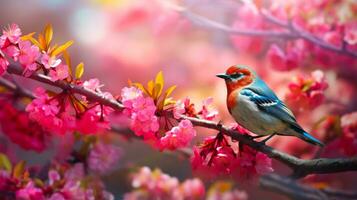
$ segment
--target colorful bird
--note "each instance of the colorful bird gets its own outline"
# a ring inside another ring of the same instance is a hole
[[[247,67],[238,65],[236,66],[232,66],[223,74],[218,74],[217,77],[224,79],[227,87],[227,106],[230,113],[239,124],[250,131],[258,135],[253,138],[256,138],[264,136],[270,136],[261,142],[265,142],[275,135],[282,135],[295,136],[311,144],[323,146],[324,144],[305,131],[303,129],[297,122],[294,115],[287,107],[255,72]]]

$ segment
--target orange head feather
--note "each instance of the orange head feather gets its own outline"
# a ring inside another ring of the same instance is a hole
[[[238,96],[237,92],[239,92],[243,87],[252,83],[255,77],[255,73],[251,70],[248,68],[244,66],[235,65],[228,68],[224,74],[220,74],[216,76],[224,79],[226,84],[227,90],[227,105],[229,109],[235,106],[236,102],[236,97]]]

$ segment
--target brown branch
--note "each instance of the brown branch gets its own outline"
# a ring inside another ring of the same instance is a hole
[[[280,161],[294,169],[295,169],[295,173],[300,171],[297,169],[303,169],[304,174],[299,174],[300,176],[318,172],[315,170],[326,173],[349,170],[355,170],[356,158],[352,159],[354,162],[348,159],[325,159],[303,160],[278,151],[270,147],[254,141],[250,138],[228,128],[217,124],[214,122],[183,116],[182,118],[190,120],[195,125],[217,130],[220,131],[234,139],[239,141]],[[355,193],[330,189],[323,189],[321,190],[302,185],[287,177],[283,177],[277,174],[272,173],[261,177],[260,180],[260,184],[262,188],[281,193],[290,197],[293,199],[326,199],[330,198],[339,199],[356,199],[357,194]],[[25,97],[34,98],[34,96],[31,92],[12,83],[4,78],[0,78],[0,85],[6,87],[7,89]],[[125,127],[112,127],[111,130],[120,134],[129,139],[139,139],[140,137],[136,136],[131,130]],[[177,152],[186,157],[190,157],[192,154],[192,150],[186,148],[177,150]],[[74,88],[71,86],[65,86],[67,83],[61,83],[58,85],[52,82],[52,85],[61,88]],[[40,76],[43,78],[33,78],[36,80],[47,80],[46,76]],[[41,75],[35,74],[31,77],[37,77]],[[83,92],[78,93],[83,95]],[[104,104],[106,102],[100,102]],[[110,105],[109,103],[105,105]]]
[[[271,15],[267,11],[263,10],[260,14],[268,21],[286,30],[282,31],[264,30],[256,30],[242,29],[232,28],[231,26],[212,20],[200,15],[194,13],[186,9],[179,7],[172,8],[187,18],[197,25],[202,27],[235,35],[240,35],[254,37],[265,37],[287,39],[303,39],[324,49],[340,54],[349,56],[357,59],[357,52],[347,49],[343,43],[340,47],[338,46],[332,45],[315,36],[297,25],[288,21],[287,22],[279,19]]]
[[[235,140],[240,142],[268,155],[268,156],[281,162],[292,169],[294,178],[301,178],[311,174],[320,174],[333,173],[357,170],[357,157],[353,158],[341,158],[331,159],[323,158],[308,160],[304,160],[277,150],[264,144],[254,141],[248,136],[232,130],[228,127],[216,123],[216,122],[184,116],[180,116],[184,119],[190,120],[195,126],[199,126],[219,131]],[[47,76],[35,73],[30,78],[56,87],[86,96],[87,98],[97,102],[111,107],[117,110],[122,110],[123,106],[120,102],[111,100],[103,97],[102,95],[79,86],[78,86],[61,81],[52,82]],[[22,75],[21,67],[13,64],[8,67],[8,72],[13,74]]]

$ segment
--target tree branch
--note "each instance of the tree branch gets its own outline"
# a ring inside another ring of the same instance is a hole
[[[357,158],[347,159],[325,159],[303,160],[276,150],[270,147],[254,141],[250,138],[226,127],[218,124],[214,122],[190,117],[182,116],[182,118],[189,120],[195,125],[220,131],[234,140],[237,140],[280,161],[293,169],[296,175],[300,177],[313,173],[331,173],[352,170],[356,170]],[[287,177],[283,177],[277,174],[273,173],[260,177],[260,183],[261,187],[268,190],[278,192],[288,196],[294,199],[316,199],[316,200],[333,198],[336,199],[357,199],[357,194],[355,193],[330,189],[316,189],[298,183],[292,179]],[[31,92],[12,83],[4,78],[0,78],[0,84],[9,90],[22,96],[30,98],[35,98]],[[140,139],[130,129],[123,127],[112,127],[111,130],[120,134],[129,139]],[[185,148],[176,151],[186,157],[190,157],[192,154],[192,150]],[[52,82],[51,85],[60,88],[76,88],[73,86],[67,86],[67,83]],[[34,74],[31,78],[43,82],[42,80],[46,80],[46,84],[48,78],[42,75]],[[108,102],[99,102],[108,105],[112,104]],[[93,99],[99,99],[102,101],[108,101],[97,97]],[[86,92],[79,91],[78,87],[79,94],[83,94]],[[119,105],[113,105],[113,109]],[[93,93],[96,95],[101,96],[99,94]]]
[[[264,144],[252,140],[250,136],[244,135],[225,126],[216,123],[216,122],[195,118],[189,117],[182,115],[181,118],[189,120],[196,126],[203,127],[220,131],[227,136],[231,137],[233,140],[238,141],[256,150],[266,154],[270,157],[279,161],[291,168],[293,172],[292,177],[297,178],[301,178],[311,174],[320,174],[333,173],[357,170],[357,157],[351,158],[337,158],[333,159],[323,158],[308,160],[304,160],[288,154],[284,153]],[[52,82],[49,77],[41,74],[34,73],[30,78],[62,89],[71,91],[71,92],[83,95],[92,100],[104,105],[110,106],[114,109],[121,111],[124,107],[120,102],[111,100],[104,97],[102,95],[79,86],[60,81]],[[13,74],[22,75],[21,66],[12,64],[8,66],[8,72]]]
[[[357,52],[352,51],[346,48],[343,43],[340,47],[338,46],[332,45],[315,36],[297,25],[293,23],[289,23],[285,21],[279,19],[271,15],[267,11],[263,10],[260,14],[268,21],[282,28],[286,29],[286,31],[260,30],[238,29],[219,22],[215,21],[194,13],[186,9],[179,7],[173,7],[173,9],[180,13],[187,18],[197,25],[206,28],[210,29],[224,32],[235,35],[239,35],[255,37],[266,37],[286,39],[303,39],[324,49],[340,54],[355,58],[357,58]]]

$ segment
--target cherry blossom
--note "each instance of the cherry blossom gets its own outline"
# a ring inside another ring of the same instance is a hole
[[[52,57],[46,53],[44,54],[43,54],[41,58],[41,62],[46,69],[56,68],[57,66],[61,64],[61,59],[57,59],[56,57]]]
[[[36,62],[37,60],[40,56],[39,48],[37,46],[33,45],[28,41],[20,41],[19,44],[19,49],[20,51],[18,59],[19,59],[19,63],[23,65],[24,68],[30,73],[36,70],[37,68],[37,64]]]
[[[37,123],[31,120],[26,112],[21,112],[8,102],[4,100],[0,100],[2,105],[2,109],[0,112],[0,121],[1,127],[3,131],[10,139],[10,140],[19,145],[23,148],[29,150],[34,150],[38,152],[42,152],[46,148],[48,141],[47,141],[50,134],[44,131],[41,126]]]
[[[88,164],[89,168],[90,169],[95,172],[103,174],[108,172],[115,167],[115,165],[118,161],[120,157],[120,149],[114,145],[106,144],[99,142],[94,145],[89,154],[88,160]]]
[[[19,43],[20,39],[20,37],[22,33],[18,25],[13,23],[14,24],[9,25],[6,29],[3,30],[3,34],[0,38],[5,41],[4,42],[5,44],[7,41],[13,44],[15,44]]]
[[[324,94],[325,90],[328,88],[328,84],[324,78],[324,74],[321,70],[317,70],[313,72],[312,71],[311,76],[307,77],[299,76],[295,77],[294,81],[289,84],[289,92],[286,96],[289,105],[293,105],[293,107],[302,110],[307,109],[311,109],[316,107],[323,103],[325,97]]]
[[[173,127],[170,131],[166,132],[164,136],[160,138],[159,148],[162,150],[164,149],[175,150],[175,149],[187,146],[188,144],[192,139],[192,138],[196,136],[196,132],[193,127],[192,123],[188,120],[182,120],[178,125],[178,126]]]

